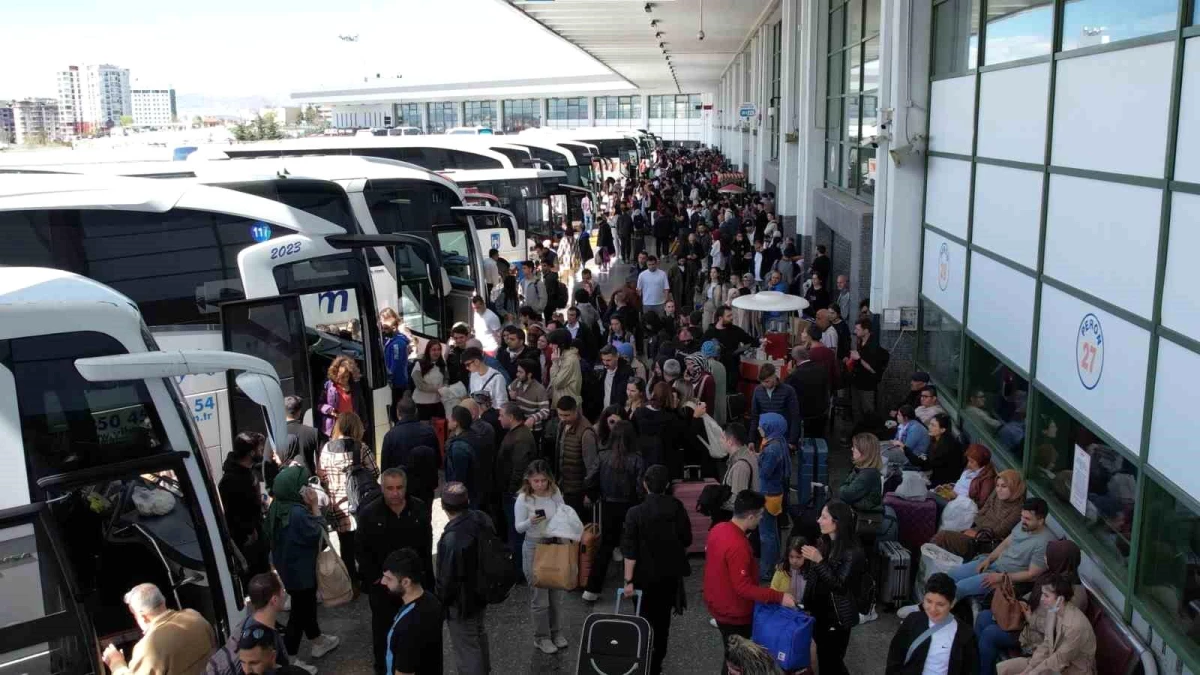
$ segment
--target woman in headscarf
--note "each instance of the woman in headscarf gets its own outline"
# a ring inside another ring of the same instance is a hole
[[[318,492],[306,485],[311,475],[305,466],[293,464],[282,469],[276,477],[272,488],[274,497],[268,512],[266,533],[271,543],[274,564],[282,582],[292,600],[291,613],[284,639],[289,658],[297,656],[302,636],[307,636],[312,643],[314,654],[325,654],[339,643],[338,637],[322,635],[317,620],[317,594],[316,559],[323,539],[324,527]]]
[[[628,343],[618,343],[616,348],[620,357],[630,364],[635,376],[645,380],[647,374],[645,365],[641,360],[636,358],[635,350],[633,345]]]
[[[715,386],[715,405],[709,407],[709,413],[723,428],[727,421],[727,373],[724,365],[720,360],[720,344],[716,339],[705,341],[701,346],[700,354],[707,359],[707,367],[714,380]]]
[[[1007,537],[1020,520],[1021,507],[1025,499],[1025,484],[1018,471],[1009,469],[999,473],[996,477],[994,489],[980,507],[970,528],[962,532],[940,530],[931,542],[965,559],[969,559],[981,553],[990,553],[992,548]]]
[[[981,444],[970,444],[964,454],[967,461],[967,471],[975,471],[975,475],[971,479],[966,487],[966,493],[980,508],[994,490],[997,476],[995,469],[991,461],[991,451]],[[956,494],[959,487],[956,485]]]
[[[716,386],[715,379],[708,370],[708,359],[699,353],[695,353],[685,356],[685,365],[687,378],[691,386],[692,397],[704,403],[709,411],[714,410],[715,406]]]
[[[1026,623],[1021,631],[1005,631],[996,623],[992,611],[986,610],[980,613],[975,622],[975,632],[979,648],[980,675],[995,675],[997,662],[1010,650],[1019,647],[1024,655],[1031,654],[1044,639],[1048,619],[1054,608],[1041,605],[1042,587],[1061,574],[1069,579],[1074,591],[1069,602],[1082,612],[1087,611],[1088,595],[1077,572],[1081,562],[1081,551],[1075,543],[1066,539],[1050,541],[1046,548],[1047,569],[1035,581],[1033,588],[1024,601],[1029,610],[1022,608]]]

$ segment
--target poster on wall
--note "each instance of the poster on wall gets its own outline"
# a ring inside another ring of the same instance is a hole
[[[1088,502],[1088,485],[1090,473],[1091,457],[1081,446],[1075,445],[1072,477],[1070,495],[1070,501],[1079,513],[1086,517]]]

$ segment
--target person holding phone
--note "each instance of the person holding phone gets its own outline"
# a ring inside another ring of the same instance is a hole
[[[514,506],[514,521],[517,532],[526,535],[522,549],[523,561],[523,571],[528,582],[532,585],[534,554],[538,544],[548,541],[546,533],[548,523],[565,503],[548,464],[545,460],[538,459],[530,463],[524,474],[524,480]],[[560,608],[564,591],[531,587],[531,611],[535,630],[534,645],[545,654],[552,654],[568,646],[568,641],[560,632],[559,620]]]

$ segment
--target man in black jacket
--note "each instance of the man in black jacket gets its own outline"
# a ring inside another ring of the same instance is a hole
[[[889,361],[889,353],[871,339],[872,321],[861,318],[855,326],[855,346],[848,355],[851,361],[851,399],[853,418],[856,425],[876,413],[876,394],[880,381]]]
[[[905,618],[892,640],[887,654],[886,675],[975,675],[978,671],[978,652],[974,633],[971,627],[951,613],[956,594],[956,584],[947,574],[938,573],[931,576],[926,583],[922,611],[914,612]]]
[[[295,396],[287,396],[284,401],[288,436],[286,446],[282,454],[278,457],[281,469],[293,460],[303,463],[310,473],[315,473],[315,457],[320,445],[319,437],[315,429],[304,424],[301,420],[303,409],[302,398]]]
[[[247,564],[246,582],[256,574],[269,571],[269,544],[263,532],[263,516],[260,483],[253,469],[254,465],[261,465],[263,461],[263,445],[266,439],[260,434],[249,432],[241,432],[234,438],[232,451],[226,457],[222,468],[223,474],[217,486],[231,538],[245,557]]]
[[[508,325],[502,331],[503,348],[498,350],[496,358],[507,372],[509,381],[516,379],[517,362],[522,359],[531,359],[537,361],[539,355],[535,347],[529,346],[526,342],[526,335],[523,329],[514,325]]]
[[[669,637],[671,612],[675,607],[684,576],[691,575],[685,552],[692,542],[691,526],[686,509],[679,500],[665,493],[670,481],[668,469],[660,464],[648,468],[644,474],[645,500],[627,512],[622,535],[621,550],[624,557],[624,595],[631,598],[637,588],[643,591],[641,615],[651,624],[654,636],[651,673],[661,674]]]
[[[427,504],[431,504],[438,482],[439,459],[435,449],[439,446],[437,437],[431,425],[418,419],[416,406],[411,397],[406,395],[397,404],[398,423],[386,433],[382,443],[380,469],[385,470],[396,467],[403,468],[408,476],[408,493],[419,498]]]
[[[584,414],[590,419],[596,419],[601,412],[610,405],[624,406],[627,400],[626,386],[633,374],[632,367],[621,359],[616,349],[611,345],[605,345],[599,352],[602,367],[590,373],[594,383],[590,388],[596,395],[588,398],[584,404]]]
[[[408,476],[402,468],[390,468],[383,471],[380,480],[383,496],[360,508],[356,515],[359,535],[355,538],[360,587],[368,594],[372,618],[371,622],[376,675],[385,675],[386,666],[387,634],[400,607],[396,601],[379,582],[383,574],[385,560],[392,552],[407,548],[413,548],[422,559],[423,573],[422,585],[433,585],[432,549],[432,518],[429,504],[407,493]]]
[[[633,231],[633,221],[628,211],[622,208],[621,203],[617,202],[613,206],[613,210],[617,217],[617,234],[619,241],[620,253],[620,260],[627,263],[633,260],[635,252],[633,249],[632,237]]]
[[[522,550],[524,535],[516,531],[514,516],[517,494],[523,485],[525,470],[538,456],[538,445],[532,430],[526,423],[527,416],[518,403],[511,401],[500,408],[500,423],[506,431],[497,456],[495,481],[497,489],[501,497],[502,511],[507,529],[507,538],[511,551],[518,552]],[[514,554],[513,559],[518,579],[524,579],[521,556]]]
[[[804,437],[823,437],[824,423],[828,410],[831,393],[829,378],[829,371],[827,367],[810,359],[808,347],[804,345],[796,345],[791,352],[793,367],[785,382],[796,391],[799,401],[800,415],[804,425]]]
[[[436,578],[436,593],[444,607],[458,672],[464,675],[485,675],[490,672],[488,640],[485,630],[486,601],[477,585],[479,554],[478,542],[481,534],[495,531],[492,521],[484,512],[468,509],[469,497],[465,486],[455,482],[447,485],[442,493],[442,505],[449,519],[437,546],[438,568]]]

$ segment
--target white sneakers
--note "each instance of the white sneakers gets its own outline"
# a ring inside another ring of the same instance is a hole
[[[557,652],[559,648],[548,638],[535,638],[534,645],[544,653],[547,654],[553,654]]]
[[[339,645],[340,639],[336,636],[330,636],[322,634],[311,641],[312,644],[311,655],[313,659],[319,659],[334,649]]]
[[[552,637],[552,641],[555,646],[559,649],[565,649],[569,644],[567,639],[560,634],[553,634]]]
[[[593,603],[599,599],[599,594],[588,591],[584,591],[582,595],[582,599],[586,602]]]
[[[612,560],[615,562],[623,562],[623,555],[620,549],[614,548],[612,555]]]
[[[903,619],[917,611],[918,611],[920,605],[914,604],[899,608],[896,612],[897,618]]]
[[[294,666],[309,673],[309,675],[316,675],[318,671],[317,667],[307,663],[297,658],[292,658],[290,661],[290,665]]]
[[[715,618],[710,618],[709,623],[711,627],[717,628],[718,626],[717,622]]]

